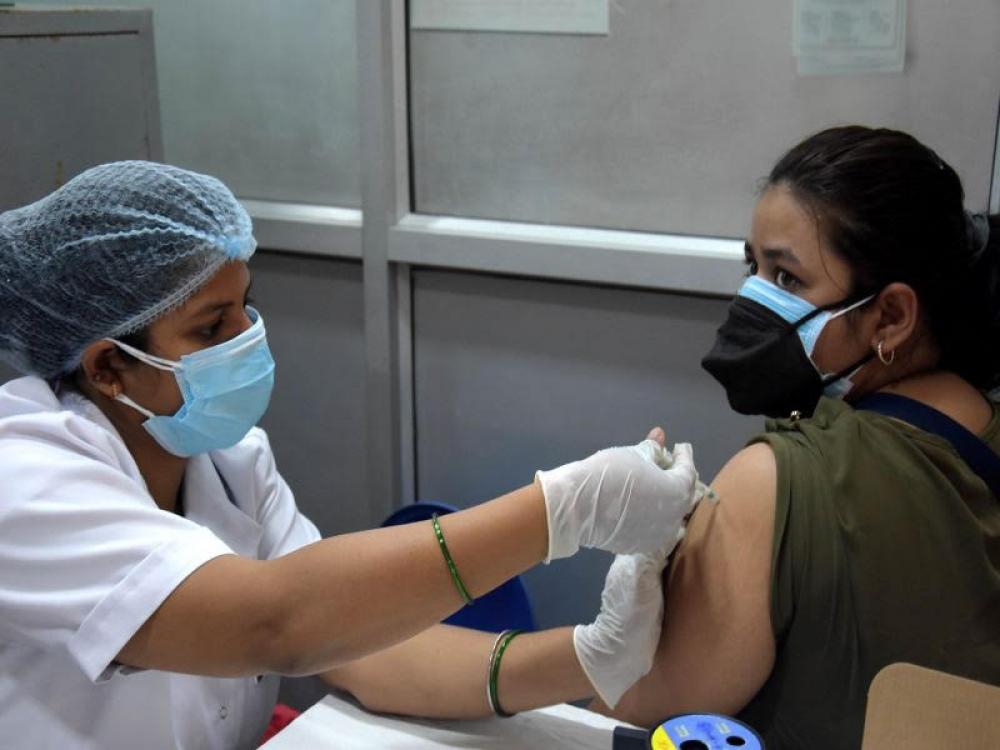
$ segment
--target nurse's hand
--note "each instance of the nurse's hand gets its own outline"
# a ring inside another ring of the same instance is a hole
[[[682,535],[684,520],[702,495],[690,444],[677,444],[672,454],[665,449],[663,432],[657,428],[639,445],[602,450],[586,459],[535,474],[544,494],[548,527],[548,550],[546,561],[571,556],[581,547],[594,547],[619,554],[656,552]]]
[[[651,669],[660,634],[664,607],[661,578],[668,552],[677,542],[673,542],[656,554],[618,555],[608,573],[603,591],[601,611],[593,624],[576,626],[573,635],[574,648],[579,662],[598,695],[609,708],[613,708],[625,692]]]

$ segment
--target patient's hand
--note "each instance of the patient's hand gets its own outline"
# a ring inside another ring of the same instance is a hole
[[[775,645],[770,623],[769,597],[776,485],[776,464],[769,446],[758,443],[741,451],[724,467],[712,485],[721,502],[700,504],[692,515],[684,541],[680,544],[664,579],[665,612],[663,626],[651,671],[625,694],[612,712],[600,699],[591,703],[591,709],[640,725],[652,725],[671,714],[695,712],[738,713],[758,691],[773,669]]]

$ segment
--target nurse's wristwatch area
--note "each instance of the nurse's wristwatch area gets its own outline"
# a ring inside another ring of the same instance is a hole
[[[504,711],[499,702],[498,693],[498,683],[501,660],[504,653],[512,640],[523,631],[510,628],[500,633],[494,642],[490,653],[487,674],[486,694],[489,707],[496,716],[509,717],[513,715]],[[436,512],[431,519],[432,527],[447,568],[454,584],[465,605],[472,605],[474,601],[463,582],[446,543]]]

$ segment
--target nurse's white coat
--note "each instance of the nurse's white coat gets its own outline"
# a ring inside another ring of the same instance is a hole
[[[277,695],[278,677],[222,679],[122,669],[113,658],[154,610],[188,574],[215,556],[233,553],[265,560],[282,555],[321,538],[314,525],[298,512],[292,494],[278,472],[264,431],[255,428],[235,447],[191,458],[184,482],[184,517],[160,510],[149,495],[133,458],[110,423],[92,403],[71,391],[58,395],[41,379],[26,376],[0,388],[0,746],[32,748],[102,748],[253,748],[267,723]]]

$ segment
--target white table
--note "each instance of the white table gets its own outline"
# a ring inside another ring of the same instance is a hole
[[[508,719],[497,718],[468,721],[420,720],[368,713],[348,699],[329,695],[302,714],[264,746],[265,750],[321,750],[325,748],[340,750],[434,750],[463,748],[509,750],[612,750],[612,729],[622,723],[566,704],[526,712]]]

